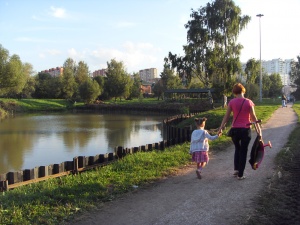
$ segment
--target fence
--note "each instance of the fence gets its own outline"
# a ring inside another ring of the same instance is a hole
[[[77,174],[77,173],[96,168],[102,167],[124,157],[128,154],[133,154],[141,151],[143,152],[155,150],[163,150],[168,147],[190,141],[191,133],[192,132],[191,127],[177,128],[175,125],[187,118],[195,115],[193,114],[184,114],[167,118],[163,122],[164,129],[167,134],[167,139],[157,143],[148,144],[137,147],[128,148],[124,148],[121,146],[116,146],[114,153],[101,154],[93,156],[82,156],[74,157],[72,161],[66,161],[59,164],[53,164],[46,166],[41,166],[14,172],[9,172],[4,174],[0,174],[0,190],[1,192],[18,187],[29,184],[46,180],[50,178],[55,178],[71,174]]]

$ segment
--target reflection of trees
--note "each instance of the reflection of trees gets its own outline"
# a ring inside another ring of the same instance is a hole
[[[106,133],[108,144],[109,149],[114,149],[118,144],[118,146],[129,147],[138,147],[136,146],[125,146],[125,144],[130,138],[130,137],[133,133],[137,133],[144,129],[145,130],[153,130],[160,129],[161,131],[161,127],[156,124],[157,122],[153,121],[153,117],[150,116],[148,120],[146,119],[144,115],[140,116],[141,115],[134,116],[120,115],[115,115],[109,114],[111,115],[105,115],[104,117],[105,125],[104,123],[105,128],[107,131]],[[145,143],[145,144],[149,144],[150,142],[149,143]]]
[[[64,115],[59,122],[63,128],[66,132],[63,132],[61,135],[65,145],[67,147],[68,151],[69,152],[73,152],[77,146],[84,151],[84,149],[92,139],[96,136],[97,132],[96,132],[99,127],[99,117],[97,116],[92,116],[89,114],[74,114],[70,115]]]
[[[84,156],[89,149],[87,147],[97,148],[97,143],[107,143],[107,149],[98,149],[96,155],[100,152],[110,152],[118,145],[126,147],[137,147],[125,145],[132,138],[132,134],[137,134],[143,130],[161,130],[161,125],[157,124],[155,116],[116,114],[111,113],[101,114],[92,113],[94,114],[56,114],[32,116],[33,115],[17,117],[11,119],[7,119],[1,122],[0,131],[0,173],[5,173],[11,171],[17,171],[23,169],[23,165],[27,162],[28,154],[37,152],[42,153],[46,149],[50,150],[50,155],[52,149],[60,151],[60,147],[63,155],[67,151],[70,154],[69,161],[74,157],[73,153],[79,150]],[[28,161],[35,161],[35,158],[40,156],[33,155]],[[40,145],[42,149],[35,149]],[[64,142],[62,147],[60,141]],[[54,162],[48,162],[49,165]],[[153,140],[149,140],[149,144]],[[59,154],[57,158],[61,157]],[[33,166],[27,169],[35,167]]]
[[[30,152],[34,143],[36,136],[29,128],[36,125],[32,123],[25,119],[23,123],[19,123],[17,119],[16,120],[12,119],[8,119],[1,123],[0,140],[0,173],[4,173],[12,171],[16,171],[21,170],[22,166],[24,162],[24,156],[25,152]]]

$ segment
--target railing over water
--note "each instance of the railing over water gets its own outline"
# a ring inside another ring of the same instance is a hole
[[[137,147],[128,148],[124,148],[121,146],[116,146],[114,153],[101,154],[93,156],[82,156],[74,157],[72,161],[66,161],[59,164],[53,164],[46,166],[41,166],[14,172],[9,172],[4,174],[0,174],[0,191],[5,191],[25,185],[42,181],[52,178],[55,178],[67,175],[74,174],[96,168],[100,168],[116,161],[124,157],[129,154],[133,154],[137,152],[145,152],[155,150],[163,150],[168,147],[190,141],[192,129],[191,127],[179,128],[174,126],[187,118],[194,116],[196,113],[191,114],[185,114],[173,116],[163,120],[164,129],[167,134],[167,139],[157,143],[148,144]]]

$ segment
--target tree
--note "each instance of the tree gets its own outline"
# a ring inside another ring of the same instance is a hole
[[[293,61],[291,64],[291,70],[290,75],[292,83],[297,86],[297,90],[292,93],[291,93],[296,99],[300,99],[300,55],[296,57],[298,61]]]
[[[30,97],[33,92],[34,94],[35,88],[35,80],[33,76],[32,78],[33,72],[33,66],[29,63],[24,63],[23,65],[22,72],[23,70],[23,75],[25,79],[25,84],[23,88],[21,93],[21,97]]]
[[[247,83],[246,85],[245,83],[246,93],[247,94],[245,94],[247,98],[252,99],[257,99],[259,94],[259,86],[257,84],[251,83]]]
[[[3,79],[1,83],[5,86],[2,87],[3,94],[4,94],[11,97],[15,97],[21,92],[25,85],[26,81],[25,77],[24,77],[22,72],[23,66],[21,61],[18,55],[12,55],[6,65],[4,71],[3,75],[0,77]]]
[[[83,83],[89,79],[90,79],[89,74],[89,68],[87,64],[85,62],[81,61],[79,62],[74,74],[75,76],[76,83],[79,85]]]
[[[131,86],[130,93],[130,98],[136,98],[140,97],[141,93],[141,83],[142,85],[141,79],[139,73],[134,73],[133,76],[133,85]]]
[[[66,99],[72,99],[77,89],[77,85],[75,79],[76,66],[74,60],[70,58],[68,58],[65,62],[63,66],[62,88],[62,96]]]
[[[223,85],[224,89],[231,88],[232,83],[241,67],[239,57],[242,46],[236,42],[240,31],[245,28],[245,27],[250,20],[250,16],[242,16],[240,8],[231,0],[216,0],[211,3],[207,3],[206,7],[200,7],[199,11],[192,10],[191,19],[185,26],[187,29],[187,45],[183,46],[185,56],[179,57],[170,53],[168,58],[171,63],[172,67],[177,69],[181,78],[186,75],[188,81],[191,81],[192,75],[198,77],[201,82],[207,87],[218,83]]]
[[[87,104],[91,103],[100,95],[100,91],[99,84],[94,80],[92,80],[88,79],[79,86],[79,91],[81,99]]]
[[[1,44],[0,45],[0,87],[1,93],[3,92],[2,89],[3,88],[7,86],[6,83],[5,76],[6,72],[6,68],[9,58],[9,52],[8,50],[3,48]]]
[[[267,97],[273,97],[271,96],[270,95],[270,91],[272,87],[272,81],[270,80],[270,76],[265,73],[262,76],[262,96]],[[259,78],[260,80],[259,76],[257,79],[257,83],[259,83]]]
[[[281,91],[283,86],[281,78],[279,74],[278,73],[274,73],[269,76],[271,82],[270,87],[269,93],[269,97],[273,97],[271,98],[277,97],[281,95]]]
[[[247,61],[245,70],[246,78],[246,83],[250,83],[254,84],[256,80],[260,73],[260,63],[259,61],[254,59],[255,58],[252,58]]]
[[[98,84],[99,86],[99,88],[101,95],[106,94],[104,93],[105,81],[105,77],[101,76],[97,76],[93,78]],[[101,97],[103,97],[102,95]],[[105,98],[106,100],[106,97]]]
[[[161,78],[158,82],[156,82],[152,89],[153,92],[156,97],[157,95],[157,100],[159,100],[161,98],[163,101],[163,94],[165,90],[164,88],[163,81]]]
[[[52,79],[53,79],[51,75],[48,73],[40,73],[36,76],[35,81],[35,85],[36,83],[35,89],[35,93],[34,91],[33,97],[38,98],[53,98],[52,93],[52,88],[53,86],[57,88],[57,84],[56,86],[50,84],[54,83],[53,82]],[[58,87],[61,88],[59,85]]]
[[[129,95],[130,85],[132,85],[130,76],[128,74],[125,69],[123,62],[119,62],[114,59],[112,59],[110,63],[108,61],[107,64],[107,69],[106,76],[107,78],[105,82],[105,90],[108,94],[109,97],[115,98],[115,102],[118,97],[120,98],[125,96],[125,97]]]

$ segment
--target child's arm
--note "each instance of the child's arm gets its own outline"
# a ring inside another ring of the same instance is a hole
[[[221,133],[216,134],[218,135],[212,135],[214,136],[210,135],[206,130],[205,132],[205,137],[209,139],[210,140],[214,140],[218,138],[221,134]]]

